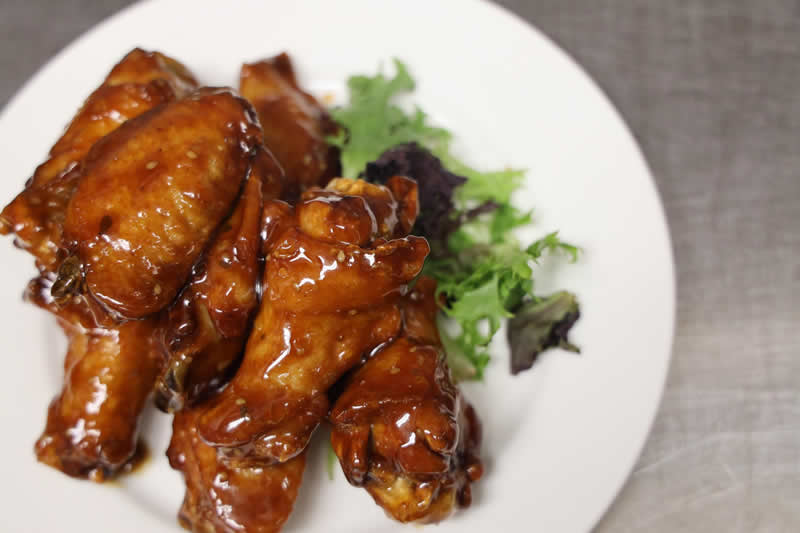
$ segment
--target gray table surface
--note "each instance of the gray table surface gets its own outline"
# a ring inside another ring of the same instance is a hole
[[[678,271],[678,320],[673,362],[663,403],[648,443],[628,483],[597,529],[601,532],[800,532],[800,249],[800,3],[796,0],[501,0],[503,4],[533,23],[569,51],[608,93],[631,126],[651,165],[669,217]],[[125,5],[129,0],[2,0],[0,10],[0,105],[41,65],[77,35]]]

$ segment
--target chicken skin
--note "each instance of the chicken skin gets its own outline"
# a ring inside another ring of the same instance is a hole
[[[225,383],[243,350],[252,317],[258,305],[260,280],[263,268],[261,257],[261,227],[263,194],[270,200],[280,196],[284,180],[282,171],[269,152],[260,149],[236,209],[224,224],[201,263],[196,266],[191,280],[165,315],[160,326],[160,341],[166,364],[156,386],[156,402],[163,411],[175,412],[204,398]]]
[[[208,403],[198,421],[198,433],[204,441],[220,449],[230,458],[256,458],[265,463],[287,461],[304,450],[312,433],[328,411],[327,390],[365,354],[398,335],[402,321],[398,303],[410,282],[418,275],[429,249],[425,239],[406,235],[416,215],[416,186],[412,181],[398,176],[387,183],[387,187],[341,179],[333,180],[326,189],[308,189],[295,209],[276,201],[265,206],[265,250],[267,254],[262,303],[240,367],[230,384]]]
[[[201,89],[186,97],[152,110],[128,122],[96,143],[83,163],[77,188],[68,205],[64,231],[72,251],[80,258],[87,288],[105,307],[124,318],[141,318],[160,310],[172,301],[185,283],[217,227],[230,213],[248,173],[254,148],[260,140],[260,129],[249,105],[225,89]]]
[[[150,394],[160,363],[151,339],[153,328],[152,320],[127,322],[115,328],[89,331],[61,323],[70,343],[64,366],[65,376],[62,391],[50,404],[45,431],[34,446],[39,461],[74,477],[86,478],[99,482],[113,476],[129,462],[136,454],[140,414]]]
[[[59,253],[62,247],[62,232],[66,207],[76,187],[80,163],[95,143],[127,121],[163,103],[182,96],[196,85],[193,77],[183,65],[163,54],[135,49],[113,68],[100,87],[92,93],[51,150],[48,159],[38,167],[22,192],[0,213],[0,234],[15,233],[17,245],[33,254],[41,271],[54,271],[63,256]]]
[[[55,315],[68,340],[68,351],[65,359],[63,388],[50,404],[45,430],[36,443],[35,452],[40,461],[69,475],[100,482],[114,476],[136,455],[140,415],[151,392],[160,362],[153,339],[155,319],[117,323],[101,306],[85,293],[76,294],[65,300],[57,301],[53,297],[53,275],[46,273],[29,282],[24,299]]]
[[[247,464],[232,465],[222,460],[216,449],[204,443],[197,434],[196,419],[198,412],[196,408],[190,408],[176,414],[173,423],[173,436],[167,453],[172,467],[185,475],[186,491],[178,519],[186,529],[198,533],[277,533],[286,521],[294,505],[305,466],[306,454],[302,453],[285,463],[269,465]]]
[[[299,87],[290,58],[284,53],[270,59],[242,66],[240,78],[240,93],[255,107],[264,132],[265,144],[277,158],[293,186],[295,195],[308,187],[325,185],[330,179],[339,174],[340,169],[338,149],[328,144],[325,137],[337,133],[338,127],[325,110],[314,98]]]
[[[422,277],[403,305],[404,331],[401,337],[381,349],[349,377],[329,416],[332,427],[331,441],[349,483],[365,488],[388,515],[401,522],[437,522],[449,516],[457,506],[467,507],[471,502],[470,484],[481,477],[483,470],[478,454],[481,437],[480,425],[474,411],[454,386],[442,352],[435,321],[437,310],[434,279]]]

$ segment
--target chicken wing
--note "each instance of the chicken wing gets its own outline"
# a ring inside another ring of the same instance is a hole
[[[156,386],[156,402],[163,411],[174,412],[207,396],[225,383],[243,350],[252,316],[258,305],[259,285],[264,263],[260,260],[262,195],[267,194],[267,199],[278,197],[283,189],[283,176],[280,168],[268,152],[260,150],[238,205],[223,227],[201,263],[197,266],[191,280],[165,315],[160,328],[160,340],[166,363]]]
[[[64,384],[60,393],[50,404],[45,431],[35,444],[35,451],[40,461],[74,477],[85,477],[99,482],[111,477],[130,461],[136,453],[140,414],[151,392],[160,361],[152,339],[155,320],[151,319],[116,324],[102,308],[85,295],[77,295],[58,305],[51,297],[51,281],[44,275],[29,283],[25,299],[56,314],[70,344],[64,365]]]
[[[287,54],[283,53],[270,59],[242,66],[240,78],[240,93],[255,107],[264,132],[265,144],[276,156],[297,192],[312,186],[322,186],[340,173],[339,150],[326,142],[326,137],[337,132],[338,128],[322,106],[309,94],[303,91],[298,85],[291,62]]]
[[[436,330],[435,280],[423,277],[419,279],[403,306],[405,330],[402,336],[379,351],[349,377],[329,416],[332,427],[331,442],[350,484],[364,487],[388,515],[401,522],[437,522],[449,516],[457,505],[467,507],[471,501],[470,483],[480,479],[483,470],[478,454],[481,438],[480,425],[474,411],[452,383]]]
[[[219,225],[230,213],[248,173],[254,148],[260,141],[260,129],[249,105],[225,89],[202,89],[185,98],[168,103],[129,121],[96,143],[84,160],[77,188],[68,205],[64,230],[72,251],[80,258],[87,288],[96,299],[113,312],[125,318],[141,318],[160,310],[173,300],[187,281],[192,269]]]
[[[198,435],[196,425],[197,409],[191,408],[176,414],[173,423],[173,436],[167,453],[172,467],[184,474],[186,493],[178,518],[187,530],[199,533],[237,533],[244,531],[251,533],[277,533],[286,521],[294,505],[305,466],[306,454],[302,453],[289,461],[281,464],[265,465],[244,464],[232,465],[223,460],[216,449],[204,443]]]
[[[402,322],[397,304],[410,282],[418,275],[429,249],[425,239],[406,235],[416,215],[416,185],[408,179],[398,177],[383,186],[349,180],[333,180],[327,189],[309,189],[293,211],[286,203],[266,204],[264,233],[267,258],[264,280],[265,293],[241,366],[231,383],[205,407],[198,423],[198,433],[204,441],[222,449],[230,457],[256,457],[266,461],[285,462],[305,449],[311,434],[328,411],[327,390],[367,352],[397,336]]]
[[[78,166],[93,145],[100,139],[127,121],[165,102],[181,96],[196,85],[194,78],[182,64],[162,54],[135,49],[113,68],[100,87],[92,93],[51,150],[48,159],[38,167],[22,192],[0,213],[0,234],[15,233],[17,245],[35,255],[40,270],[53,271],[63,257],[58,251],[63,247],[62,230],[66,206],[74,191],[79,174]]]

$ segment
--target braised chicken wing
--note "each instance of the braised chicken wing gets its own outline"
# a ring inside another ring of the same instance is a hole
[[[34,255],[41,270],[54,271],[62,258],[58,251],[63,247],[62,234],[66,206],[76,187],[80,163],[95,143],[127,121],[163,103],[182,96],[196,85],[194,78],[182,64],[162,54],[135,49],[124,57],[112,70],[98,89],[91,94],[51,150],[48,159],[38,167],[24,189],[0,214],[0,234],[15,233],[17,245]]]
[[[165,359],[165,365],[156,387],[156,402],[162,410],[174,412],[207,396],[225,382],[243,350],[252,317],[258,305],[260,279],[262,274],[261,243],[262,198],[265,193],[270,200],[281,195],[284,180],[281,169],[268,152],[259,150],[248,180],[235,210],[225,223],[201,262],[196,266],[192,278],[165,315],[160,326],[161,346]]]
[[[304,450],[313,431],[328,412],[327,392],[331,385],[361,360],[362,356],[398,335],[402,324],[398,303],[408,285],[419,273],[429,249],[425,239],[406,235],[416,215],[416,186],[409,179],[396,177],[386,187],[343,179],[333,180],[327,189],[309,189],[295,209],[279,202],[265,205],[265,251],[267,256],[262,303],[241,366],[230,384],[205,407],[198,423],[198,433],[205,442],[222,449],[230,457],[260,458],[265,461],[285,462]]]
[[[230,214],[248,173],[254,148],[260,140],[260,129],[249,105],[226,89],[201,89],[182,99],[168,103],[127,122],[95,144],[83,162],[77,188],[68,205],[64,230],[72,250],[80,258],[87,288],[95,298],[112,311],[125,318],[141,318],[162,309],[176,297],[218,226]]]
[[[151,341],[153,324],[148,321],[130,321],[116,328],[96,331],[77,330],[68,326],[64,328],[69,340],[69,347],[64,366],[65,376],[63,389],[50,405],[45,429],[35,446],[37,457],[42,462],[74,477],[86,477],[95,481],[102,481],[112,476],[128,463],[136,454],[140,415],[150,394],[160,363]]]
[[[116,323],[91,299],[81,293],[58,305],[51,296],[52,276],[43,275],[30,282],[26,292],[26,299],[56,315],[69,343],[64,365],[64,378],[62,390],[50,404],[45,430],[35,445],[37,459],[73,477],[85,477],[99,482],[113,476],[133,458],[137,452],[139,419],[153,386],[160,362],[153,340],[154,319]]]
[[[264,132],[264,143],[275,155],[295,189],[295,194],[310,186],[322,186],[340,173],[339,150],[326,142],[326,137],[337,132],[338,128],[323,107],[309,94],[303,91],[298,85],[290,58],[284,53],[270,59],[242,66],[240,78],[240,93],[255,107]]]
[[[437,522],[449,516],[457,506],[468,506],[471,501],[470,483],[480,479],[483,470],[478,454],[481,437],[480,425],[474,411],[452,382],[436,329],[435,280],[422,277],[403,305],[404,331],[402,336],[381,349],[349,377],[329,416],[332,427],[331,442],[350,484],[364,487],[388,515],[401,522]]]
[[[302,453],[285,463],[269,465],[251,464],[230,464],[221,457],[216,449],[204,443],[197,433],[196,420],[198,412],[196,408],[190,408],[174,415],[172,439],[167,453],[172,467],[183,473],[187,491],[178,518],[187,530],[199,533],[277,533],[286,521],[294,505],[305,466],[306,454]]]

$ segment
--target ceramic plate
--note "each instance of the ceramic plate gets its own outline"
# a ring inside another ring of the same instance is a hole
[[[641,450],[659,403],[670,356],[675,307],[673,261],[663,210],[643,156],[617,112],[581,69],[536,29],[492,4],[476,0],[346,0],[210,2],[196,1],[153,1],[135,5],[104,22],[62,51],[22,88],[0,117],[1,200],[10,200],[44,156],[74,112],[115,62],[134,46],[163,51],[185,62],[205,84],[235,85],[240,64],[287,50],[294,57],[302,82],[314,92],[341,94],[348,74],[373,72],[382,64],[390,70],[392,57],[404,59],[419,82],[415,100],[457,136],[456,150],[469,163],[485,169],[508,166],[528,168],[528,183],[516,198],[519,206],[535,208],[535,225],[523,236],[533,239],[555,228],[586,251],[578,265],[546,261],[536,273],[540,293],[563,286],[579,295],[583,314],[571,339],[583,348],[581,355],[550,351],[530,371],[512,378],[504,339],[495,344],[486,380],[464,387],[484,422],[486,475],[474,488],[474,505],[436,528],[435,532],[536,531],[551,533],[584,533],[591,529],[619,491]],[[0,404],[3,426],[0,530],[11,532],[180,532],[175,516],[183,496],[182,477],[169,468],[164,453],[169,437],[170,417],[148,412],[143,429],[153,455],[140,471],[111,484],[99,485],[70,479],[36,462],[31,448],[44,423],[47,404],[60,386],[65,344],[52,318],[20,300],[21,289],[34,272],[31,257],[13,248],[10,239],[0,245],[2,316],[0,331],[5,347]],[[408,530],[386,518],[365,491],[349,486],[339,471],[331,482],[325,471],[325,434],[317,435],[301,493],[285,532],[376,533]]]

